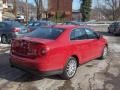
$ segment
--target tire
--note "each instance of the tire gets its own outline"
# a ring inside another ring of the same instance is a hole
[[[119,35],[115,32],[113,32],[113,35],[115,36]]]
[[[72,78],[75,74],[77,70],[77,63],[76,58],[72,57],[70,57],[64,69],[62,74],[60,75],[64,80],[68,80]]]
[[[108,54],[108,48],[109,47],[105,46],[102,52],[101,58],[100,56],[99,59],[103,59],[107,58]]]
[[[1,38],[1,43],[6,44],[8,44],[8,40],[6,35],[2,35]]]
[[[110,30],[111,29],[108,29],[108,33],[111,33]]]

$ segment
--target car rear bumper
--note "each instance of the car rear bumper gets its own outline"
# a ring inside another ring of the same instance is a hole
[[[11,63],[11,67],[19,69],[26,72],[40,76],[47,76],[54,75],[58,75],[63,73],[63,70],[59,70],[47,71],[39,71],[37,70],[24,67],[22,67],[22,66]]]
[[[11,57],[9,61],[10,61],[11,66],[19,69],[24,71],[29,72],[33,74],[35,74],[41,76],[46,76],[58,74],[60,74],[64,71],[61,69],[53,69],[49,68],[52,66],[48,64],[43,63],[45,64],[40,64],[36,61],[38,60],[29,61],[31,60],[23,60],[19,58],[13,57]]]

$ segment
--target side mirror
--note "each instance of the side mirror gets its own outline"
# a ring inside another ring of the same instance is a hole
[[[100,33],[96,33],[97,37],[97,39],[103,38],[102,37],[102,35]]]

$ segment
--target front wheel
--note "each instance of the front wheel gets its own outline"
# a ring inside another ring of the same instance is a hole
[[[1,37],[1,41],[3,44],[7,44],[8,42],[7,36],[6,35],[2,35]]]
[[[76,58],[72,57],[70,57],[67,64],[64,69],[63,74],[60,76],[64,79],[67,80],[72,78],[75,74],[77,70],[77,63]]]
[[[107,58],[108,54],[108,47],[106,45],[104,48],[101,56],[100,59],[104,59]]]

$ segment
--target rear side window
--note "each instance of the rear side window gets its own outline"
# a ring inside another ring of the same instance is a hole
[[[18,22],[17,22],[13,22],[12,25],[16,27],[24,26],[20,23]]]
[[[36,22],[31,25],[32,26],[46,26],[48,24],[45,22]]]
[[[73,30],[71,33],[70,40],[80,40],[87,39],[87,36],[84,28],[80,28]]]
[[[5,22],[5,23],[13,27],[19,27],[24,26],[24,25],[18,22],[14,21],[9,21]]]
[[[33,26],[34,22],[29,22],[27,26]]]
[[[35,30],[34,31],[27,34],[26,36],[31,37],[37,38],[50,39],[54,39],[52,40],[58,39],[56,38],[60,36],[60,35],[64,30],[65,29],[56,28],[52,28],[42,27],[40,28],[39,28]]]
[[[39,26],[41,24],[37,22],[36,24],[35,22],[33,26]]]

